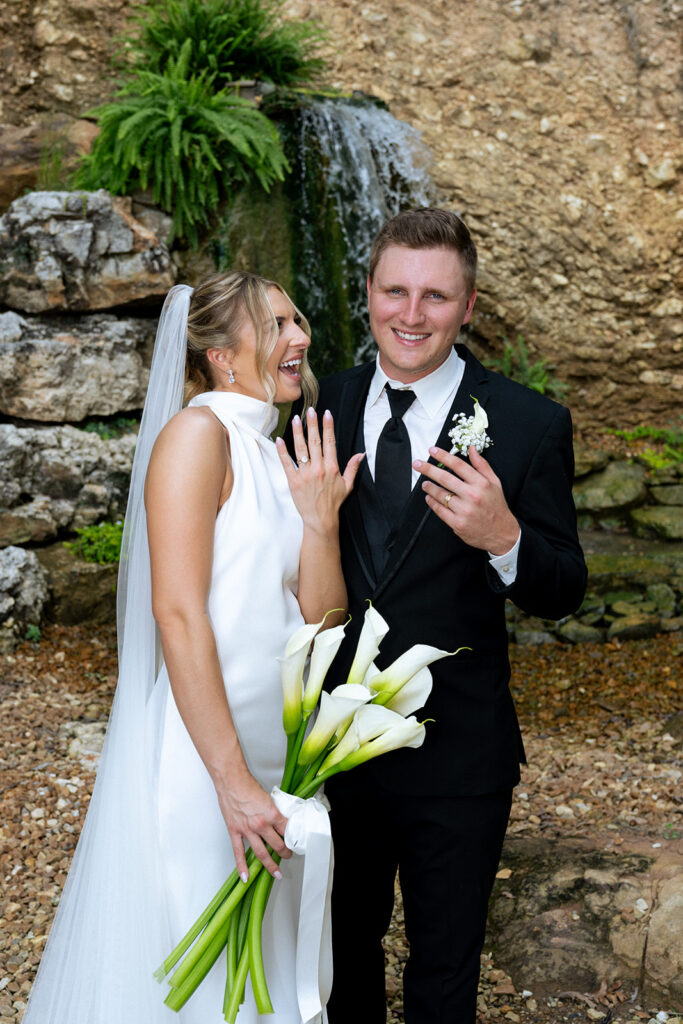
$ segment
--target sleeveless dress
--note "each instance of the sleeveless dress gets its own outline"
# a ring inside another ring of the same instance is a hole
[[[296,597],[299,559],[303,528],[273,441],[269,436],[277,421],[277,410],[254,398],[222,392],[209,392],[192,399],[190,406],[207,406],[228,430],[234,478],[233,492],[217,514],[208,612],[215,636],[228,700],[238,737],[250,771],[267,792],[281,782],[287,741],[282,726],[282,690],[278,660],[290,635],[304,623]],[[158,757],[155,783],[162,872],[173,945],[179,941],[236,865],[229,836],[210,778],[179,715],[163,666],[148,710],[156,724]],[[249,983],[238,1024],[266,1021],[276,1024],[301,1024],[295,985],[296,932],[303,865],[301,856],[282,861],[283,878],[272,887],[263,929],[264,964],[275,1015],[258,1015]],[[178,1016],[184,1024],[221,1024],[225,969],[222,957]]]

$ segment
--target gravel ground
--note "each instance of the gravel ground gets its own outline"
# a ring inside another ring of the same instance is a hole
[[[580,836],[610,830],[615,846],[635,835],[662,843],[681,834],[681,746],[667,730],[680,706],[680,667],[683,639],[669,636],[650,641],[565,648],[560,646],[516,647],[511,651],[516,695],[529,761],[516,795],[509,832],[529,836]],[[4,881],[0,915],[0,1021],[19,1022],[74,848],[93,782],[95,757],[88,749],[88,739],[102,734],[115,682],[116,666],[115,634],[112,628],[50,627],[38,644],[24,644],[11,655],[0,656],[0,868]],[[619,988],[536,999],[532,992],[518,991],[487,952],[483,955],[479,1023],[510,1021],[529,1024],[587,1021],[682,1024],[672,1007],[642,1006]],[[387,940],[389,1024],[403,1024],[399,976],[407,954],[399,903]],[[80,742],[73,744],[75,722]]]

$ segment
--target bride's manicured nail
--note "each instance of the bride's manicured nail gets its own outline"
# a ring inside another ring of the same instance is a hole
[[[276,870],[273,875],[274,879],[281,880],[283,876],[282,877],[282,873],[278,870]]]
[[[307,409],[309,417],[312,417],[316,415],[315,410],[312,406]]]
[[[413,463],[413,468],[418,469],[422,466],[422,462],[419,460],[415,460]]]
[[[324,415],[324,419],[326,420],[330,420],[332,419],[332,415],[330,411],[331,410],[325,410]]]
[[[293,424],[300,425],[301,423],[301,419],[299,415],[298,414],[293,417],[292,423],[293,421]]]
[[[249,876],[247,871],[245,871],[240,874],[240,879],[245,885],[248,881]]]

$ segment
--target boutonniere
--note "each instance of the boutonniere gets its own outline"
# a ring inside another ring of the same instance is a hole
[[[489,424],[487,414],[474,396],[470,396],[474,402],[474,415],[467,417],[463,412],[452,416],[455,426],[450,430],[448,435],[452,443],[451,454],[458,454],[467,457],[470,445],[475,447],[480,454],[493,443],[486,433],[486,429]]]

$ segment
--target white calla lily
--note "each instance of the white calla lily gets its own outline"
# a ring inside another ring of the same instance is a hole
[[[324,618],[321,622],[302,626],[292,634],[287,643],[283,658],[278,659],[280,666],[283,689],[283,726],[287,736],[297,732],[302,719],[303,674],[310,647],[315,635],[323,624]]]
[[[472,425],[472,431],[477,434],[482,433],[485,431],[489,424],[488,416],[476,397],[474,400],[474,413]]]
[[[451,656],[454,652],[445,651],[428,645],[419,644],[412,647],[398,658],[389,666],[371,679],[369,685],[378,693],[374,703],[386,705],[399,690],[415,675],[428,665],[443,658]]]
[[[303,709],[304,717],[308,717],[316,707],[326,674],[343,640],[345,625],[344,624],[326,630],[318,635],[313,646],[303,700]]]
[[[388,709],[406,717],[424,706],[432,690],[432,676],[429,668],[425,667],[419,671],[403,686],[398,690],[384,706]]]
[[[424,724],[417,721],[414,716],[407,718],[384,707],[378,709],[385,713],[382,722],[384,727],[381,732],[366,742],[361,743],[358,749],[348,754],[337,766],[339,771],[346,771],[387,752],[405,747],[419,748],[424,741],[426,731]]]
[[[314,726],[302,745],[298,760],[299,765],[309,764],[322,754],[333,735],[340,726],[348,725],[359,707],[371,700],[372,693],[363,686],[346,684],[336,688],[330,693],[322,692],[320,698],[320,707]]]
[[[387,622],[371,605],[365,613],[363,626],[359,638],[355,656],[347,680],[347,684],[356,684],[363,683],[368,667],[379,652],[379,645],[389,629]]]
[[[384,707],[374,704],[367,704],[357,710],[344,736],[331,752],[322,764],[319,770],[321,774],[342,761],[348,756],[358,750],[362,744],[374,739],[387,729],[396,724],[396,715]]]

